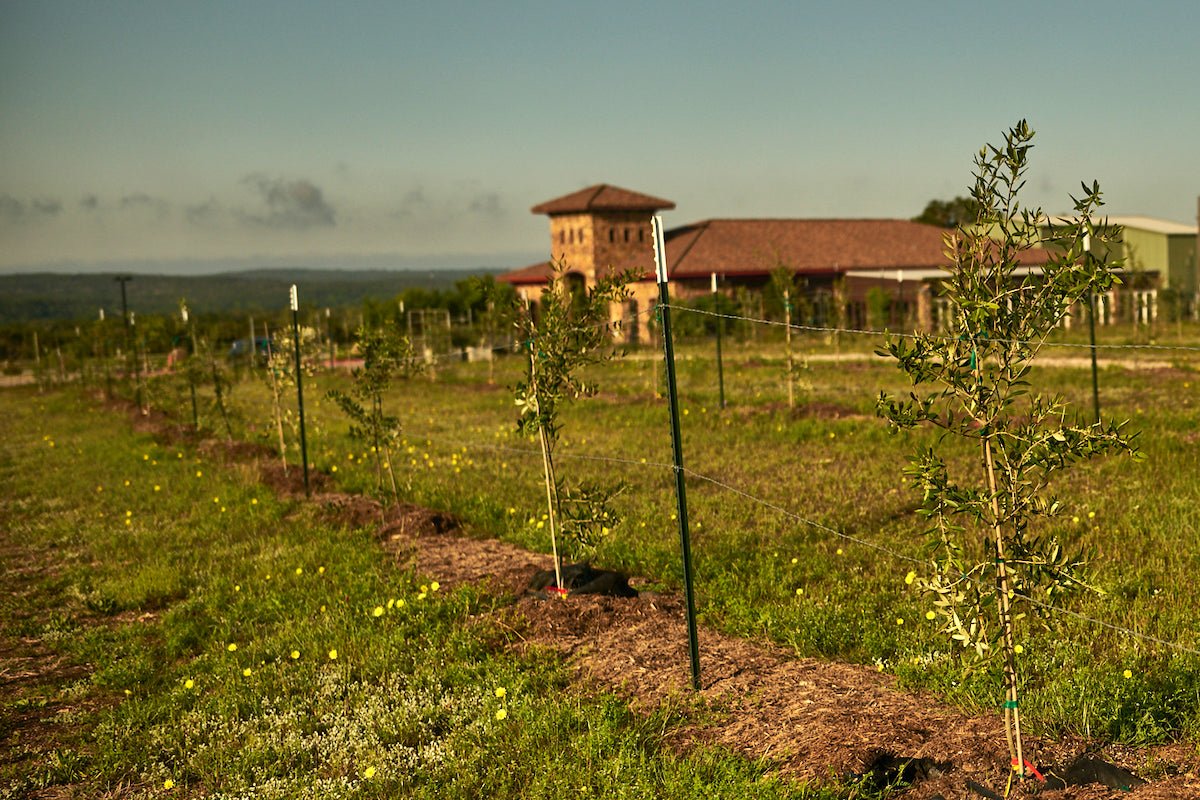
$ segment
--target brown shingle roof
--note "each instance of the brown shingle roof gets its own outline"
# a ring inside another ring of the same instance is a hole
[[[724,275],[763,276],[781,264],[800,274],[833,274],[850,270],[938,269],[949,265],[943,237],[947,229],[908,221],[889,219],[812,220],[804,219],[713,219],[675,228],[664,233],[669,273],[672,278],[706,278],[713,272]],[[499,280],[515,284],[544,284],[550,271],[547,261],[499,276]],[[1044,264],[1048,258],[1045,250],[1035,248],[1021,254],[1021,264]],[[644,277],[653,279],[652,253],[647,249]]]
[[[672,277],[706,276],[714,271],[720,274],[762,275],[783,264],[799,274],[829,273],[851,269],[939,268],[948,264],[943,237],[946,229],[909,221],[889,219],[810,220],[804,219],[716,219],[674,229],[665,234],[669,270]],[[1022,259],[1022,263],[1044,263],[1045,252],[1029,251]]]
[[[675,202],[643,194],[606,184],[600,184],[536,205],[531,209],[532,213],[552,215],[601,211],[650,211],[675,208]]]

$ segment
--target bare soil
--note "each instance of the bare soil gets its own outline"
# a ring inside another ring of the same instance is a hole
[[[864,772],[879,753],[951,763],[945,774],[926,777],[904,795],[914,799],[967,797],[967,779],[1003,792],[1008,759],[1000,715],[967,716],[928,694],[897,690],[894,678],[864,666],[797,658],[782,649],[700,628],[702,692],[710,713],[673,737],[682,750],[697,744],[715,744],[775,763],[780,772],[800,780],[821,782]],[[584,684],[618,693],[643,710],[686,699],[691,683],[683,605],[679,597],[643,592],[637,599],[573,595],[563,600],[520,599],[503,613],[505,626],[515,631],[514,648],[547,648],[561,653]],[[500,542],[468,538],[456,530],[391,539],[389,547],[446,586],[487,580],[500,589],[519,595],[533,571],[550,567],[550,558]],[[1136,773],[1151,757],[1173,773],[1128,793],[1097,785],[1042,791],[1032,779],[1018,791],[1050,798],[1086,800],[1115,797],[1145,798],[1200,798],[1200,760],[1192,747],[1177,745],[1155,748],[1104,748],[1101,756]],[[1096,750],[1098,744],[1075,739],[1055,742],[1026,739],[1026,759],[1037,765],[1067,763],[1080,753]]]

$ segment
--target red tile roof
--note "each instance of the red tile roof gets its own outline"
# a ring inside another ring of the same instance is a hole
[[[675,202],[643,194],[606,184],[600,184],[536,205],[531,209],[532,213],[552,215],[604,211],[650,211],[675,208]]]
[[[548,282],[551,271],[550,261],[544,261],[499,275],[497,280],[515,285],[543,284]]]
[[[781,264],[800,274],[832,274],[853,270],[937,269],[948,265],[944,240],[946,229],[903,220],[886,219],[830,220],[787,219],[712,219],[665,231],[668,270],[672,278],[706,278],[713,272],[723,275],[764,276]],[[547,261],[498,276],[501,281],[524,285],[545,283],[551,270]],[[1034,248],[1022,254],[1021,264],[1044,264],[1048,257],[1044,250]],[[647,247],[644,278],[653,279],[652,251]]]

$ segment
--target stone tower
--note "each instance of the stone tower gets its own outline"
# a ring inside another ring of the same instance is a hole
[[[595,282],[598,269],[603,276],[608,270],[635,269],[644,274],[653,272],[653,249],[650,224],[650,218],[656,211],[676,208],[673,202],[605,184],[599,184],[534,206],[531,211],[536,214],[547,214],[550,218],[551,252],[554,259],[564,259],[570,272],[581,274],[588,286]]]

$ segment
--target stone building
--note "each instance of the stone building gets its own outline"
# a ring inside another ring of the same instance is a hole
[[[708,219],[664,231],[667,263],[673,298],[692,299],[710,292],[714,274],[722,293],[761,297],[773,271],[782,266],[793,272],[804,293],[805,317],[795,320],[801,324],[838,325],[855,328],[883,324],[895,329],[931,330],[941,326],[944,309],[935,292],[945,273],[945,229],[900,219]],[[568,283],[588,287],[609,270],[633,270],[641,277],[630,286],[631,296],[625,308],[612,308],[612,320],[624,320],[620,336],[630,342],[646,341],[645,314],[657,300],[650,218],[657,212],[675,208],[674,202],[602,183],[534,206],[532,212],[549,216],[552,259],[498,276],[536,303],[549,276],[552,261],[562,260],[568,267]],[[1141,218],[1113,218],[1127,225],[1125,241],[1140,253],[1154,286],[1142,279],[1128,291],[1142,293],[1124,300],[1146,310],[1157,301],[1150,290],[1169,285],[1193,294],[1192,273],[1179,265],[1194,260],[1195,229]],[[1036,248],[1024,252],[1018,272],[1038,271],[1047,259],[1047,252]],[[882,301],[888,315],[880,320],[877,309]],[[1106,300],[1116,308],[1122,301],[1115,296]],[[1164,241],[1148,238],[1143,233],[1152,231]],[[1101,324],[1118,317],[1100,314]]]

